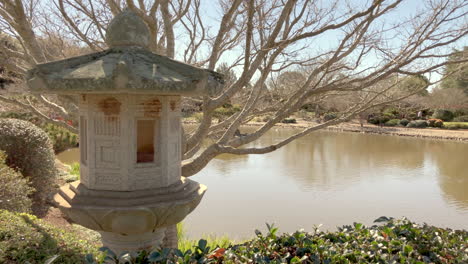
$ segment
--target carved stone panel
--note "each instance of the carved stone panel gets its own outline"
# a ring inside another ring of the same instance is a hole
[[[94,118],[94,129],[95,135],[100,136],[100,135],[105,136],[120,136],[120,120],[119,116],[111,115],[96,115]]]
[[[119,141],[115,140],[96,140],[95,147],[96,145],[96,168],[111,168],[116,169],[120,168],[120,159],[121,151]]]

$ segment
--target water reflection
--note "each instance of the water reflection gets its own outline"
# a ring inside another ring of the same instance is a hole
[[[444,197],[447,201],[467,210],[468,210],[468,172],[466,163],[468,160],[468,145],[459,143],[446,143],[451,147],[445,147],[434,142],[429,145],[428,155],[434,160],[437,165],[439,178],[439,186],[444,193]]]
[[[252,236],[254,229],[262,226],[266,222],[275,222],[280,226],[282,231],[290,232],[300,228],[310,229],[316,224],[324,223],[326,228],[331,229],[338,225],[359,221],[369,224],[376,218],[382,215],[398,217],[406,216],[416,221],[455,228],[468,228],[468,175],[465,164],[468,156],[468,144],[463,143],[388,136],[350,133],[317,132],[298,140],[274,152],[264,155],[219,155],[205,168],[192,178],[210,187],[199,207],[185,220],[190,235],[197,237],[204,233],[228,234],[239,238]],[[275,143],[301,130],[293,129],[274,129],[250,146],[263,146]],[[74,156],[76,161],[79,156],[76,151],[58,155],[60,159]],[[244,128],[242,133],[249,132],[253,128]]]

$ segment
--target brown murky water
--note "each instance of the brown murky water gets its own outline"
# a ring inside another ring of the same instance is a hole
[[[211,161],[208,166],[191,178],[208,186],[208,190],[200,205],[184,222],[189,236],[198,237],[204,234],[226,235],[235,239],[252,237],[256,228],[264,229],[265,223],[275,223],[284,233],[303,228],[310,231],[315,225],[323,224],[322,229],[330,229],[357,221],[370,225],[379,216],[407,217],[415,221],[444,227],[468,229],[468,144],[455,142],[376,135],[349,133],[317,132],[294,142],[272,153],[264,155],[250,155],[246,156],[222,155]],[[256,145],[260,146],[275,143],[298,130],[278,128],[263,137]],[[78,150],[72,150],[58,155],[63,162],[78,161]]]

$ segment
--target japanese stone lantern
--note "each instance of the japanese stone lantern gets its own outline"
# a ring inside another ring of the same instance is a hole
[[[205,186],[181,176],[181,113],[180,106],[181,96],[216,94],[222,87],[222,78],[220,74],[188,65],[153,53],[147,49],[150,39],[149,31],[145,23],[132,10],[126,9],[112,20],[108,27],[106,39],[109,49],[99,52],[55,62],[40,64],[28,72],[27,83],[32,93],[78,95],[79,100],[80,180],[61,187],[54,199],[61,211],[74,222],[99,232],[104,245],[116,252],[150,249],[161,245],[166,228],[180,222],[197,206],[206,190]]]

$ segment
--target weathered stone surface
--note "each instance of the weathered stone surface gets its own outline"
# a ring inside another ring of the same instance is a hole
[[[216,72],[199,68],[173,60],[169,58],[152,53],[145,49],[137,47],[115,47],[105,51],[39,65],[28,72],[26,79],[31,92],[38,93],[71,94],[102,93],[124,93],[147,94],[176,95],[212,95],[218,93],[222,89],[223,79],[222,75]]]
[[[106,42],[109,47],[128,46],[138,46],[146,48],[148,47],[150,39],[150,35],[149,30],[147,26],[141,18],[130,9],[128,8],[121,12],[121,13],[114,17],[110,24],[108,25],[106,37]]]
[[[180,182],[168,187],[126,192],[94,190],[89,189],[78,181],[66,185],[60,188],[60,192],[53,197],[59,208],[71,221],[91,229],[98,231],[101,235],[103,246],[107,247],[117,254],[127,251],[151,250],[160,247],[165,238],[166,228],[172,228],[194,210],[201,200],[206,190],[206,186],[185,178],[181,178]],[[165,244],[177,248],[177,239],[170,237],[170,241]]]

